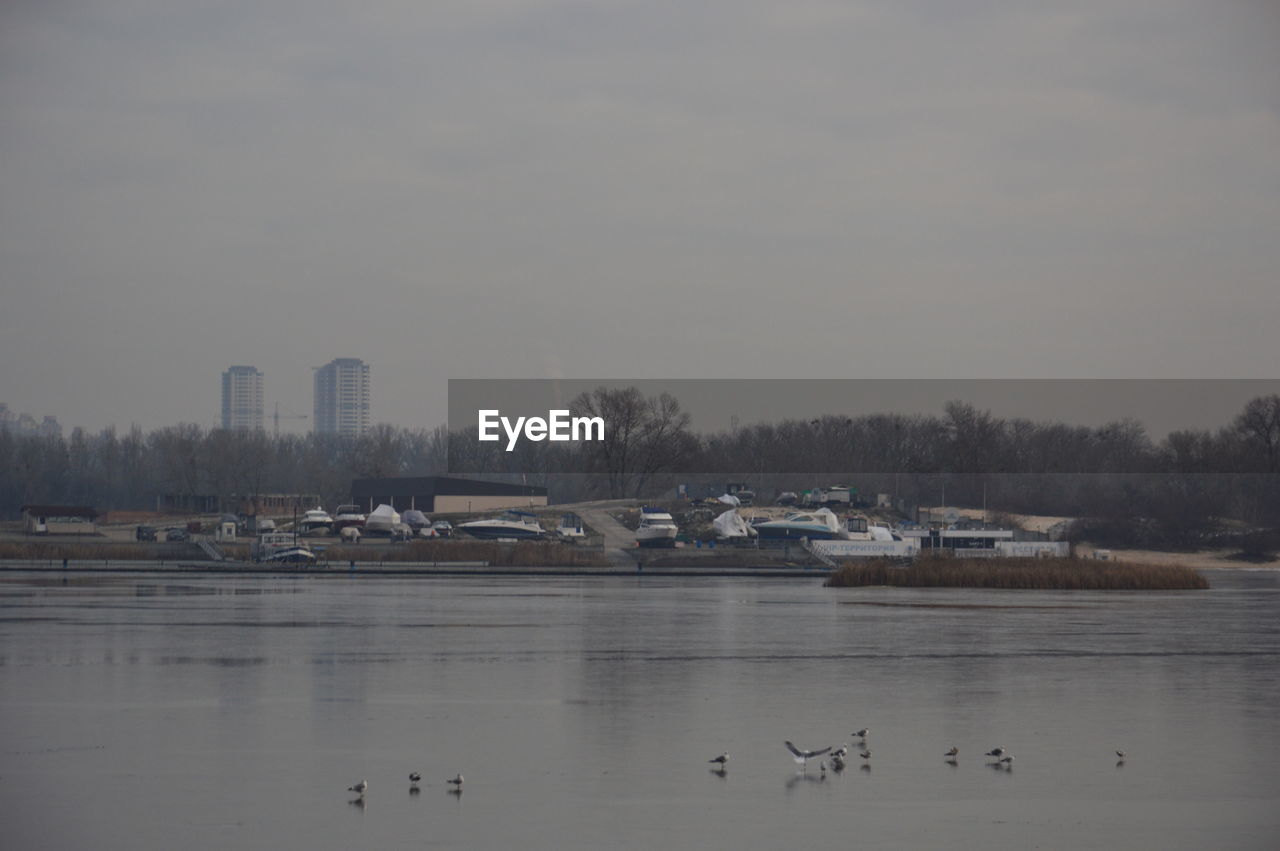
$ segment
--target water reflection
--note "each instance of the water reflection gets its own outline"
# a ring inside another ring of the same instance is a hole
[[[858,838],[873,846],[1001,845],[1199,848],[1280,834],[1280,770],[1269,757],[1279,743],[1280,581],[1275,574],[1220,579],[1203,595],[838,589],[770,580],[592,580],[187,578],[171,583],[119,578],[61,586],[6,577],[0,607],[0,728],[6,729],[6,769],[31,781],[0,787],[8,847],[165,848],[184,826],[225,824],[223,813],[236,812],[234,831],[192,831],[191,848],[315,846],[390,847],[432,816],[433,840],[450,846],[556,848],[570,835],[579,847],[829,844],[831,804],[841,792],[858,793]],[[383,797],[376,820],[338,817],[333,794],[354,765],[378,788],[394,790],[415,767],[442,778],[502,742],[503,758],[465,812],[417,789]],[[826,786],[817,794],[776,795],[784,738],[800,733],[818,745],[847,738],[850,718],[876,724],[877,775],[860,759],[858,773],[812,767],[785,778],[786,792]],[[975,756],[1004,738],[1025,755],[1018,782],[995,781],[977,757],[939,772],[936,759],[952,744]],[[1167,743],[1202,721],[1205,705],[1214,705],[1216,758],[1187,773]],[[735,783],[718,764],[708,782],[687,764],[710,743],[734,753]],[[1131,768],[1101,769],[1117,742],[1144,756]],[[1079,824],[1062,819],[1062,801],[1080,802],[1090,817]],[[1197,810],[1181,803],[1210,797],[1216,806]],[[1020,820],[995,826],[1015,802]]]

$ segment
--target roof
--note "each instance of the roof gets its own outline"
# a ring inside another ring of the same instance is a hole
[[[351,486],[351,497],[358,502],[363,499],[383,499],[390,497],[481,496],[547,496],[547,487],[438,476],[418,477],[367,478],[353,480]]]
[[[101,513],[91,507],[85,506],[57,505],[22,505],[21,511],[30,515],[49,516],[67,516],[95,518]]]

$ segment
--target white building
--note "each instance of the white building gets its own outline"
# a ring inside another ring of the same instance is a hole
[[[263,374],[253,366],[232,366],[222,374],[222,427],[226,429],[247,430],[261,430],[264,426],[264,381]]]
[[[357,358],[339,358],[317,369],[315,375],[314,408],[314,428],[317,433],[356,436],[363,434],[371,426],[370,411],[371,383],[369,366]]]

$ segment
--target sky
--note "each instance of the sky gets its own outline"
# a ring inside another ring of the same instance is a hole
[[[449,378],[1276,378],[1280,344],[1280,6],[1266,0],[1130,0],[1119,2],[646,0],[368,0],[205,0],[15,1],[0,5],[0,403],[86,429],[218,424],[221,372],[236,363],[263,370],[268,414],[280,404],[283,432],[309,429],[314,366],[354,356],[371,365],[373,420],[417,429],[445,422]]]

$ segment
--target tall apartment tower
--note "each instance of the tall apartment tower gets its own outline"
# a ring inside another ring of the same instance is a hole
[[[370,373],[368,365],[358,358],[339,358],[317,369],[315,374],[314,407],[314,428],[317,433],[327,433],[348,436],[360,436],[370,427]]]
[[[263,374],[253,366],[232,366],[222,374],[222,427],[226,429],[247,430],[261,430],[264,426],[264,385]]]

